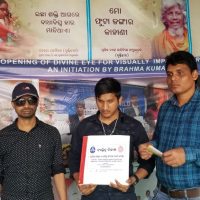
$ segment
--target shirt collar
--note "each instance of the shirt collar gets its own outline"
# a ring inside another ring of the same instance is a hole
[[[36,116],[36,123],[35,127],[34,126],[32,130],[37,127],[38,126],[42,125],[41,124],[41,122]],[[13,124],[14,128],[17,129],[18,129],[17,122],[18,118],[16,118]]]
[[[96,111],[98,112],[94,115],[95,116],[89,119],[92,121],[100,122],[99,117],[100,111]],[[122,111],[121,113],[121,111],[119,108],[119,117],[118,121],[122,121],[123,123],[125,115]]]
[[[190,100],[185,104],[187,104],[191,102],[194,102],[199,101],[200,91],[198,87],[195,89],[195,91],[193,95]],[[168,100],[171,101],[172,104],[178,106],[179,105],[177,100],[176,95],[174,95]]]

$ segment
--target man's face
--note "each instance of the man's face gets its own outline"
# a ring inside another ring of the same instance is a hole
[[[194,90],[195,86],[195,79],[196,81],[198,77],[198,73],[195,69],[192,73],[189,67],[185,64],[178,64],[176,65],[169,65],[167,71],[167,83],[169,88],[174,94],[179,95],[186,94],[191,91]]]
[[[137,106],[138,104],[138,100],[137,96],[132,96],[131,99],[131,104]]]
[[[118,107],[121,102],[121,98],[119,99],[116,97],[114,93],[107,93],[102,95],[98,98],[96,98],[96,100],[97,106],[100,112],[102,118],[105,118],[110,120],[114,119],[112,120],[116,119],[117,116],[118,118]]]
[[[12,105],[16,112],[19,118],[28,119],[30,119],[35,116],[35,114],[38,104],[38,99],[35,97],[28,95],[24,95],[26,96],[23,96],[16,100],[17,101],[12,102]]]
[[[168,9],[165,14],[165,20],[169,29],[170,28],[176,29],[182,27],[183,27],[184,23],[184,18],[181,8],[177,5],[178,6],[174,6]]]
[[[83,116],[84,115],[84,111],[85,109],[83,105],[77,105],[77,108],[76,106],[78,116]]]

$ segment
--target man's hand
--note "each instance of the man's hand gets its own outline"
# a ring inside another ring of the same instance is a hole
[[[184,149],[181,147],[173,149],[167,151],[163,153],[163,157],[162,158],[164,163],[170,166],[174,167],[178,167],[184,164],[186,160],[185,160],[186,158],[184,157],[186,157]]]
[[[129,190],[130,185],[132,185],[134,183],[132,179],[131,180],[131,176],[126,182],[127,182],[127,185],[124,185],[119,182],[120,181],[115,180],[115,183],[111,182],[110,185],[110,187],[120,190],[122,192],[127,192],[128,188]]]
[[[152,144],[149,143],[146,143],[139,145],[138,149],[139,151],[140,157],[145,160],[149,160],[147,159],[151,158],[152,154],[148,149],[148,146]]]
[[[80,184],[78,185],[79,191],[80,191],[82,195],[88,195],[92,193],[95,189],[97,185],[91,184]]]
[[[88,195],[92,193],[95,189],[97,185],[91,184],[80,184],[79,179],[79,172],[75,172],[73,175],[73,176],[78,188],[82,195]]]
[[[111,181],[110,186],[110,187],[120,190],[122,192],[127,192],[130,186],[134,184],[136,182],[136,178],[133,176],[129,177],[130,178],[126,181],[127,183],[127,185],[124,185],[119,182],[120,181],[115,180],[115,183],[112,183]]]

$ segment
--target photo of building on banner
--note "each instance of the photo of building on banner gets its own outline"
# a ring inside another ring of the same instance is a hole
[[[166,0],[150,1],[124,0],[123,2],[119,0],[104,0],[100,1],[96,0],[90,1],[66,0],[61,0],[59,4],[55,0],[37,1],[28,1],[22,0],[19,2],[15,0],[1,1],[0,10],[0,59],[22,59],[26,58],[35,59],[62,60],[119,60],[140,59],[163,58],[170,53],[178,50],[191,51],[191,41],[190,18],[188,1],[184,0]],[[194,31],[192,35],[196,35]]]

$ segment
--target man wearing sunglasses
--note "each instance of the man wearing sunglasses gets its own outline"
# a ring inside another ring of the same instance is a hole
[[[38,119],[35,115],[37,109],[39,97],[36,89],[32,84],[24,82],[17,84],[12,93],[12,101],[11,103],[18,117],[17,118],[14,123],[6,127],[0,131],[0,167],[3,179],[2,186],[3,184],[2,197],[1,195],[2,200],[54,200],[51,183],[51,176],[53,177],[60,199],[61,200],[67,200],[64,175],[65,170],[63,165],[61,139],[58,130],[54,127],[44,123]]]

